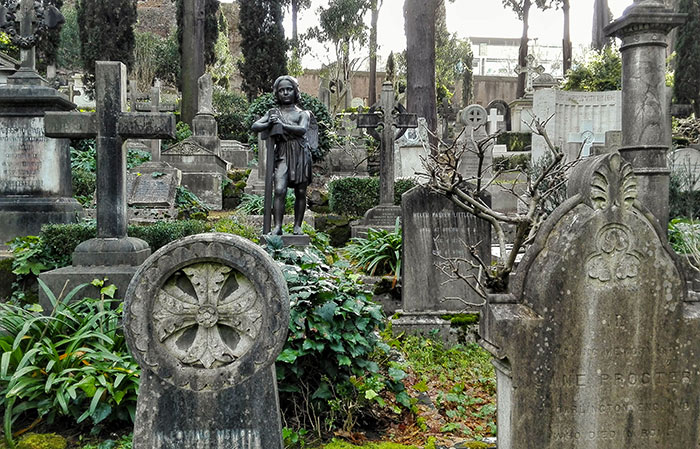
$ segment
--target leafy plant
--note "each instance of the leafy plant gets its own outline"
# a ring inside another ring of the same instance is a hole
[[[243,95],[217,87],[213,90],[213,105],[217,113],[218,134],[221,139],[237,140],[244,143],[248,141],[249,137],[249,128],[246,128],[244,122],[249,106],[247,99]]]
[[[376,177],[365,178],[355,177],[349,177],[334,180],[329,183],[329,206],[331,211],[338,214],[361,216],[369,209],[379,204],[379,179]],[[394,188],[394,205],[401,205],[401,195],[417,185],[415,180],[408,178],[397,179]]]
[[[243,193],[241,197],[241,202],[235,211],[249,215],[264,215],[264,196],[260,195]],[[295,197],[292,190],[288,188],[285,200],[285,214],[294,214],[294,209]]]
[[[395,279],[400,275],[401,267],[402,235],[398,218],[393,232],[369,228],[367,238],[353,238],[350,243],[346,248],[348,254],[354,266],[362,270],[363,272],[372,276],[377,275],[392,275]]]
[[[0,402],[4,411],[3,426],[6,442],[11,449],[14,445],[12,428],[19,423],[44,421],[50,424],[60,417],[70,417],[77,425],[90,419],[92,428],[98,430],[105,422],[133,420],[138,384],[138,366],[128,353],[120,324],[121,308],[116,306],[116,301],[109,299],[109,285],[102,286],[102,298],[73,300],[85,284],[75,287],[64,297],[56,298],[47,286],[40,280],[40,284],[53,306],[50,316],[44,315],[38,306],[24,308],[12,303],[0,304],[0,327],[4,330],[0,337]]]
[[[176,125],[176,134],[174,139],[168,139],[163,141],[163,150],[164,150],[192,136],[193,133],[189,125],[186,122],[180,121]]]
[[[601,51],[594,53],[585,61],[574,61],[573,67],[567,73],[562,89],[574,91],[596,91],[621,90],[622,70],[622,61],[620,53],[618,49],[612,46],[606,46]]]
[[[205,204],[192,192],[184,186],[178,186],[176,192],[175,203],[178,210],[178,218],[195,219],[205,219],[209,212],[210,208]]]

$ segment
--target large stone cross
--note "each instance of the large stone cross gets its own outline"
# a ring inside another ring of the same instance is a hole
[[[43,0],[21,0],[17,2],[11,2],[7,5],[0,5],[0,29],[8,33],[12,43],[21,49],[21,62],[20,73],[23,78],[37,79],[35,68],[35,48],[40,36],[48,29],[56,28],[66,21],[60,12],[55,6],[48,4]],[[16,27],[15,22],[19,22],[19,33]]]
[[[519,65],[514,69],[515,73],[519,75],[521,74],[525,74],[525,94],[531,94],[534,92],[533,85],[533,81],[535,76],[544,73],[545,69],[542,65],[535,66],[535,59],[533,55],[527,55],[526,59],[526,63],[524,67]]]
[[[401,104],[396,102],[391,82],[383,82],[379,105],[372,106],[368,114],[359,114],[357,118],[358,128],[366,128],[371,135],[380,141],[380,205],[394,204],[394,141],[403,135],[408,128],[414,128],[418,127],[417,115],[406,113],[405,109]],[[381,127],[381,135],[376,129]]]
[[[581,157],[587,157],[591,155],[591,148],[593,144],[605,142],[605,135],[602,133],[593,133],[593,123],[590,121],[584,121],[581,125],[581,130],[577,133],[570,133],[568,143],[578,143],[582,144]]]
[[[499,123],[504,121],[504,116],[495,108],[491,108],[488,113],[487,119],[488,125],[488,133],[489,135],[493,134],[497,132]]]
[[[126,113],[126,68],[121,62],[105,61],[97,61],[96,66],[96,112],[85,113],[71,112],[47,112],[45,118],[45,134],[50,137],[67,138],[96,138],[97,154],[97,240],[102,243],[96,242],[83,251],[88,252],[92,249],[106,254],[105,263],[96,265],[114,265],[118,258],[108,259],[109,253],[129,253],[128,249],[122,251],[111,246],[105,248],[105,240],[110,239],[127,240],[126,156],[123,141],[128,138],[148,138],[152,139],[173,138],[175,134],[175,116],[170,113]],[[125,263],[132,266],[141,262]]]
[[[156,81],[151,89],[149,101],[145,104],[146,108],[145,110],[155,113],[161,112],[161,86],[160,81],[156,80]],[[150,144],[151,162],[160,162],[161,150],[161,143],[160,139],[151,139]],[[133,106],[132,106],[135,110],[140,111],[142,110],[137,103],[135,99],[137,95],[134,95]],[[131,92],[135,92],[136,83],[134,83],[134,88]]]

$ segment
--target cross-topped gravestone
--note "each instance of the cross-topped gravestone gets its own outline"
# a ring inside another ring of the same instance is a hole
[[[401,104],[396,102],[391,82],[383,82],[379,105],[372,106],[378,111],[357,115],[358,128],[366,128],[371,135],[380,141],[380,205],[392,205],[394,201],[394,141],[403,135],[408,128],[414,128],[418,126],[416,114],[407,113]],[[381,127],[381,135],[376,129]]]
[[[48,30],[60,26],[65,20],[58,9],[44,0],[22,0],[10,2],[6,5],[0,5],[0,28],[8,34],[12,43],[20,48],[21,56],[21,63],[20,70],[7,79],[9,84],[41,84],[45,81],[37,74],[35,67],[36,60],[35,53],[35,47],[40,36]],[[20,25],[17,31],[17,21]]]
[[[530,95],[534,92],[533,83],[535,76],[544,73],[545,69],[542,65],[535,66],[535,57],[531,54],[526,57],[526,63],[524,67],[519,65],[514,69],[515,73],[519,75],[524,74],[525,76],[525,95]]]
[[[168,113],[126,113],[126,68],[121,62],[97,61],[96,66],[96,112],[87,113],[67,112],[48,112],[45,117],[45,132],[47,136],[69,138],[96,138],[97,154],[97,238],[84,242],[77,247],[73,257],[73,265],[137,265],[143,262],[150,252],[146,243],[141,240],[127,237],[126,190],[125,186],[126,168],[126,155],[122,144],[124,138],[173,138],[175,130],[175,116]]]
[[[593,133],[593,122],[589,120],[583,122],[579,132],[569,134],[568,143],[578,143],[582,145],[581,152],[581,157],[587,157],[591,155],[591,148],[594,144],[605,143],[605,133]]]
[[[488,111],[487,121],[488,123],[488,134],[493,134],[497,132],[499,128],[499,123],[504,122],[504,115],[500,114],[497,108],[493,108]]]
[[[486,130],[488,117],[486,111],[481,105],[473,104],[462,110],[459,115],[459,121],[464,127],[457,140],[458,148],[463,151],[458,167],[458,171],[468,180],[472,181],[489,175],[491,171],[493,141],[490,141],[487,148],[484,149],[483,159],[480,160],[478,142],[488,137]]]

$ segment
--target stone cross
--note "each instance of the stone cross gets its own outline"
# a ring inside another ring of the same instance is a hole
[[[160,100],[161,86],[160,81],[156,80],[153,87],[151,89],[149,103],[150,108],[150,112],[155,113],[160,112]],[[161,147],[161,143],[160,139],[152,139],[150,143],[151,161],[154,162],[160,162]]]
[[[504,117],[495,107],[489,110],[487,118],[488,125],[488,131],[487,131],[489,135],[496,133],[498,130],[499,126],[498,126],[500,122],[504,121]]]
[[[371,135],[379,140],[381,144],[380,149],[380,205],[393,205],[394,201],[394,141],[400,137],[409,128],[414,128],[418,127],[417,115],[406,113],[402,105],[396,102],[391,82],[383,82],[380,100],[378,107],[379,112],[373,112],[371,107],[370,113],[357,115],[358,128],[366,128]],[[376,129],[381,127],[381,135]]]
[[[175,134],[175,118],[173,114],[165,113],[146,113],[126,112],[126,68],[121,62],[105,61],[97,61],[96,66],[96,111],[88,113],[66,112],[47,112],[45,118],[45,134],[50,137],[67,138],[95,138],[97,149],[97,238],[92,240],[125,239],[127,230],[126,195],[125,181],[126,177],[126,156],[122,141],[128,138],[172,138]],[[102,265],[113,265],[116,260],[108,258]]]
[[[48,29],[60,26],[65,20],[58,9],[52,5],[45,6],[43,0],[20,0],[19,3],[12,4],[8,7],[0,4],[0,28],[7,32],[13,44],[18,46],[21,51],[21,66],[18,74],[12,75],[16,78],[30,78],[34,80],[38,78],[35,67],[36,60],[35,47],[41,34]],[[18,33],[13,21],[15,14],[19,22],[19,31]]]
[[[514,70],[517,75],[525,74],[525,95],[531,94],[534,92],[533,85],[533,81],[535,76],[544,73],[545,69],[542,65],[535,66],[535,60],[534,56],[530,54],[526,58],[526,63],[524,67],[518,65]]]
[[[590,121],[584,121],[579,132],[577,133],[570,133],[569,136],[568,143],[578,143],[582,144],[581,157],[587,157],[591,155],[591,148],[594,144],[603,143],[605,142],[605,135],[602,133],[593,133],[593,123]]]

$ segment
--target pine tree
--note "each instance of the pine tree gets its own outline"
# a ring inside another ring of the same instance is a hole
[[[700,0],[681,0],[679,4],[679,12],[688,14],[687,21],[679,27],[675,49],[677,56],[674,80],[674,94],[675,102],[679,104],[693,104],[696,117],[700,117],[700,41],[698,37],[700,33]]]
[[[251,101],[261,93],[271,91],[274,80],[279,76],[287,73],[287,66],[286,55],[287,45],[282,24],[282,0],[239,0],[240,11],[239,29],[241,37],[241,49],[244,59],[237,64],[243,78],[242,89]]]
[[[95,77],[95,61],[100,60],[120,61],[128,67],[132,66],[134,60],[133,51],[135,44],[133,27],[137,19],[136,0],[78,0],[76,4],[78,25],[81,44],[80,51],[83,68],[85,72],[84,81],[89,92],[93,90]]]

